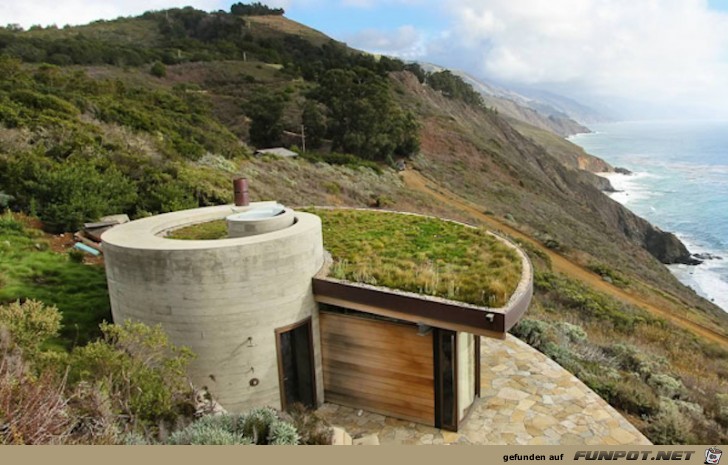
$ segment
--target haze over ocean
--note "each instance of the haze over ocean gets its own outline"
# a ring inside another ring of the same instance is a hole
[[[648,121],[644,122],[626,122],[590,125],[594,133],[571,136],[569,140],[583,147],[587,152],[602,158],[614,166],[627,168],[635,174],[629,176],[614,174],[608,175],[615,189],[622,191],[610,196],[663,230],[674,232],[686,245],[692,253],[709,253],[723,258],[708,260],[699,266],[671,265],[670,270],[684,283],[728,312],[728,121]]]

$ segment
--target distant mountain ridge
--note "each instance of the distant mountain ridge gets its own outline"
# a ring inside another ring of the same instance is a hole
[[[459,70],[450,70],[455,74],[459,76],[481,94],[485,102],[488,106],[496,109],[502,114],[517,120],[554,133],[563,137],[580,133],[591,132],[586,124],[607,121],[609,119],[596,110],[566,97],[543,91],[538,91],[530,89],[523,90],[496,84],[483,79],[477,78],[466,72]],[[429,71],[439,71],[445,68],[429,63],[420,63],[423,68]]]

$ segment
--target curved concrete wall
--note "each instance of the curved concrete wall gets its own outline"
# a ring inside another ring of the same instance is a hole
[[[294,223],[295,219],[294,211],[288,208],[284,208],[280,214],[274,216],[250,219],[242,217],[238,214],[231,215],[226,218],[228,233],[228,237],[233,238],[244,237],[267,233],[289,227]]]
[[[207,386],[214,397],[228,410],[236,412],[263,405],[281,408],[275,330],[312,317],[317,391],[319,403],[323,398],[323,381],[317,312],[310,280],[323,264],[323,248],[320,218],[306,213],[295,213],[296,223],[287,228],[256,236],[208,241],[186,241],[163,238],[164,231],[188,225],[222,218],[245,209],[228,206],[221,206],[174,212],[131,222],[109,230],[102,236],[113,318],[116,323],[130,318],[149,324],[161,324],[174,343],[190,347],[197,355],[190,367],[191,380],[198,387]]]

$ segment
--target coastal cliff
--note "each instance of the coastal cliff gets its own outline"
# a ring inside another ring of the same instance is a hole
[[[403,93],[402,103],[414,105],[423,123],[421,155],[415,160],[415,166],[428,176],[442,183],[455,192],[473,200],[495,214],[506,216],[529,230],[532,235],[549,239],[563,250],[578,250],[620,268],[626,267],[653,270],[646,274],[668,279],[669,272],[658,264],[696,263],[685,246],[674,234],[660,230],[607,196],[604,192],[613,190],[610,181],[593,173],[615,171],[612,166],[557,135],[491,113],[485,116],[462,104],[449,100],[421,85],[409,73],[401,73],[394,76]],[[654,264],[647,261],[647,255],[655,258]]]

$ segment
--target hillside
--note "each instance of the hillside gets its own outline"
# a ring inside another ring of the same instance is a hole
[[[604,181],[589,171],[608,171],[610,166],[553,133],[513,117],[474,96],[472,89],[446,75],[437,80],[420,69],[390,58],[379,59],[351,49],[281,15],[243,16],[184,8],[65,29],[0,30],[0,195],[3,205],[36,216],[54,233],[74,231],[80,224],[106,214],[125,212],[134,217],[231,201],[230,179],[243,174],[250,180],[251,200],[275,199],[292,206],[323,205],[367,206],[426,213],[489,226],[521,241],[536,265],[537,296],[528,318],[515,333],[566,367],[621,411],[655,442],[724,443],[728,435],[728,382],[728,315],[678,282],[662,264],[690,260],[690,254],[674,235],[658,230],[603,194]],[[252,147],[302,146],[301,124],[305,126],[307,151],[295,160],[252,156]],[[401,174],[392,167],[397,159],[406,159],[407,169]]]
[[[502,115],[516,122],[522,123],[564,137],[575,134],[590,132],[588,128],[564,112],[542,101],[526,97],[514,91],[498,87],[472,76],[465,72],[457,70],[453,72],[482,95],[483,100],[487,106],[496,110]],[[423,69],[434,72],[441,71],[445,68],[429,63],[422,63]]]

